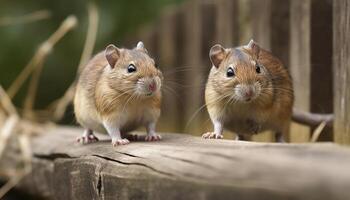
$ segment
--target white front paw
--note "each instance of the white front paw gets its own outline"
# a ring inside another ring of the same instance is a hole
[[[127,139],[112,139],[112,144],[114,147],[120,145],[125,145],[130,143],[131,142]]]

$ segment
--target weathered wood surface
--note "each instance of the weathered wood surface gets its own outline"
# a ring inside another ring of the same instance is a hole
[[[159,142],[134,142],[129,145],[112,148],[107,136],[100,136],[101,141],[97,143],[86,145],[75,144],[75,138],[83,131],[77,128],[61,127],[50,131],[45,135],[33,139],[33,173],[24,179],[20,186],[34,193],[41,194],[54,199],[176,199],[268,199],[318,199],[350,199],[350,150],[330,143],[318,144],[285,144],[244,142],[229,140],[205,140],[201,138],[180,134],[163,134],[163,140]]]
[[[311,110],[310,100],[311,96],[311,67],[310,54],[311,56],[310,48],[311,50],[310,43],[311,40],[310,35],[311,34],[310,27],[310,20],[311,0],[292,0],[290,6],[290,66],[289,66],[291,75],[293,80],[294,92],[295,98],[294,107],[300,110],[307,111]],[[299,133],[298,135],[292,134],[290,140],[293,142],[304,142],[310,140],[310,128],[306,126],[298,125],[293,125],[291,128],[291,133]]]
[[[334,132],[334,141],[341,144],[345,144],[350,145],[350,86],[349,88],[350,80],[350,44],[349,40],[350,24],[350,2],[346,0],[335,0],[333,8],[333,35],[334,45],[333,43],[334,55],[333,63],[334,69],[334,95],[335,93],[334,102],[334,111],[335,115]]]

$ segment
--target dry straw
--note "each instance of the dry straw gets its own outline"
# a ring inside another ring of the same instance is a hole
[[[51,16],[51,13],[47,10],[40,10],[32,13],[27,14],[22,16],[16,17],[6,17],[0,18],[0,26],[16,25],[21,24],[31,23],[37,21],[47,19]]]
[[[11,135],[15,135],[18,141],[22,157],[21,159],[24,164],[24,168],[16,171],[15,175],[12,175],[10,180],[0,189],[0,199],[13,187],[27,174],[31,171],[31,158],[32,154],[30,144],[30,136],[34,133],[40,133],[44,132],[44,125],[35,123],[26,117],[30,116],[33,112],[33,106],[37,89],[38,83],[44,62],[46,58],[50,53],[57,42],[65,35],[77,25],[77,18],[74,16],[68,16],[63,22],[59,28],[44,42],[40,46],[33,57],[23,70],[15,80],[6,93],[0,85],[0,109],[3,109],[7,116],[5,122],[0,128],[0,160]],[[29,77],[32,72],[33,74],[29,87],[27,96],[25,99],[24,104],[23,119],[19,116],[17,111],[11,100],[22,86],[25,80]]]
[[[86,38],[83,51],[81,57],[78,67],[77,75],[78,77],[83,68],[87,63],[90,58],[91,58],[95,44],[97,34],[98,26],[98,10],[95,4],[91,3],[90,3],[88,8],[89,24]],[[77,81],[75,80],[66,91],[64,95],[59,99],[53,103],[54,107],[53,115],[53,119],[56,121],[61,120],[68,106],[73,100],[75,92],[75,89]]]
[[[7,91],[7,92],[11,99],[12,99],[32,72],[39,66],[40,66],[47,56],[52,50],[53,46],[71,29],[76,26],[77,22],[77,20],[75,16],[69,16],[61,25],[57,31],[46,41],[42,43],[38,49],[33,57],[25,67],[24,69],[15,80],[12,85],[11,85]]]

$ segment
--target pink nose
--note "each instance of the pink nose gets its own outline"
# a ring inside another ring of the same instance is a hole
[[[249,90],[245,92],[246,97],[252,97],[253,93],[254,92],[250,89],[247,89]]]
[[[148,85],[150,86],[148,86],[150,91],[154,92],[156,89],[156,84],[157,83],[153,82]]]

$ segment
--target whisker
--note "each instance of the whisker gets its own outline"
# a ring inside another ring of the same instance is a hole
[[[220,96],[210,102],[207,102],[198,108],[190,118],[186,124],[185,129],[188,129],[189,126],[194,119],[199,113],[203,108],[207,106],[215,103],[223,99],[228,97],[229,96],[231,95],[223,95],[221,96]]]

